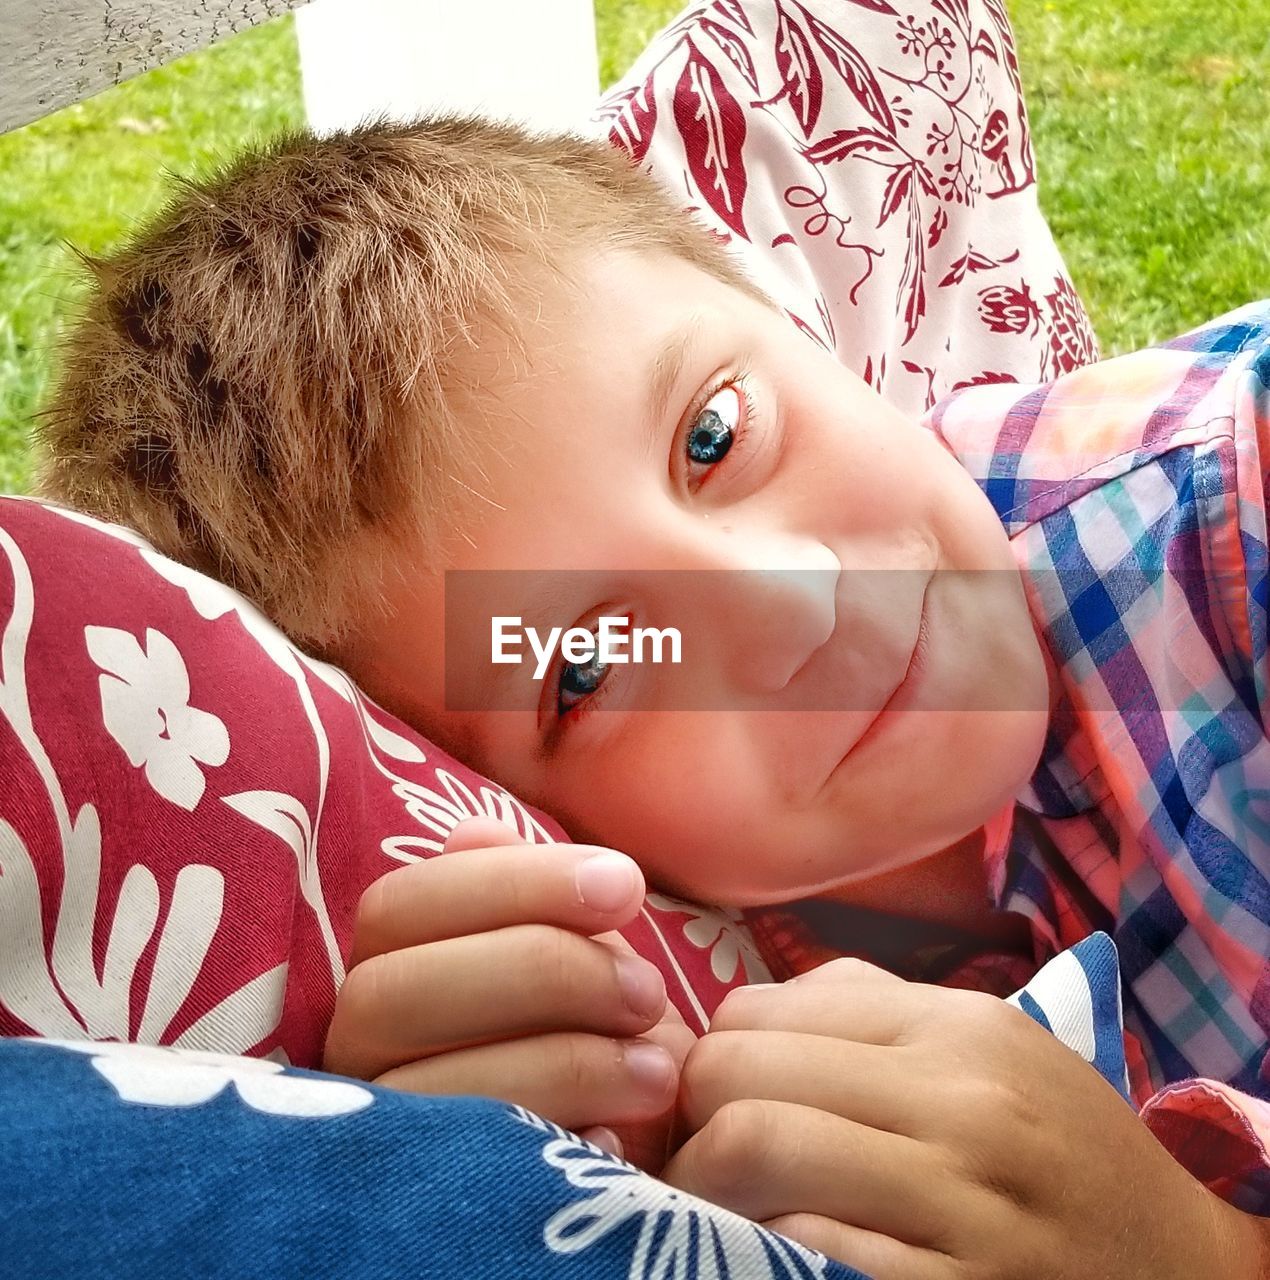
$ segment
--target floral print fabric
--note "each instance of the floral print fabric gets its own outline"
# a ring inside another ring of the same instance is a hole
[[[605,96],[592,122],[736,250],[742,262],[803,331],[903,410],[922,413],[948,390],[975,383],[1043,380],[1095,360],[1098,349],[1086,316],[1037,204],[1035,164],[1013,37],[1001,0],[941,0],[897,7],[884,0],[719,0],[693,6],[654,39],[628,75]]]
[[[236,593],[155,553],[130,532],[32,501],[0,498],[0,1034],[125,1040],[217,1052],[267,1054],[300,1066],[318,1066],[337,990],[344,977],[357,901],[370,882],[398,866],[438,853],[449,831],[467,815],[493,815],[535,844],[567,839],[555,823],[454,760],[363,697],[341,671],[305,656]],[[663,969],[669,993],[690,1025],[701,1031],[727,989],[765,971],[740,930],[722,913],[658,897],[626,931],[629,942]]]
[[[859,1273],[704,1200],[672,1188],[535,1115],[491,1100],[417,1096],[283,1067],[276,1062],[144,1045],[0,1040],[0,1201],[21,1210],[0,1214],[0,1244],[11,1280],[87,1271],[104,1280],[130,1280],[140,1274],[249,1277],[355,1275],[364,1280],[503,1275],[623,1280],[863,1280]],[[1111,1084],[1123,1089],[1115,952],[1108,938],[1099,935],[1066,954],[1015,999],[1019,1007],[1087,1059]]]

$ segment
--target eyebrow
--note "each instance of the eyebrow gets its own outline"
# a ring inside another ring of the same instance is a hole
[[[698,312],[672,336],[654,360],[650,373],[646,417],[650,447],[655,445],[658,435],[657,429],[669,413],[671,396],[681,379],[691,353],[700,340],[704,326],[704,319]]]

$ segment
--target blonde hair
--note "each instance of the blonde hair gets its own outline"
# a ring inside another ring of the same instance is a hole
[[[163,214],[112,258],[87,261],[93,281],[82,316],[69,335],[63,376],[38,432],[44,455],[38,490],[48,498],[138,530],[160,550],[239,589],[300,643],[327,652],[376,601],[384,559],[396,538],[436,538],[453,509],[451,477],[465,449],[453,403],[462,357],[478,319],[515,342],[517,304],[535,265],[550,269],[577,244],[668,252],[757,297],[763,297],[716,241],[614,148],[565,135],[541,136],[476,118],[435,118],[404,125],[377,124],[329,137],[291,136],[202,183],[186,183]]]

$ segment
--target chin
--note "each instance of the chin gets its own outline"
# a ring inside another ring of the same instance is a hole
[[[1042,754],[1048,725],[1047,716],[1037,712],[995,713],[1007,721],[985,746],[972,765],[972,776],[967,779],[967,799],[973,796],[974,803],[964,806],[951,824],[951,835],[936,847],[946,847],[979,828],[1013,802],[1032,777]]]
[[[919,760],[909,744],[908,759],[889,760],[884,773],[903,780],[901,786],[877,784],[877,807],[863,813],[859,792],[849,811],[840,812],[839,829],[852,850],[851,866],[839,866],[835,883],[844,884],[901,869],[917,863],[964,840],[1008,805],[1031,778],[1042,753],[1048,725],[1047,715],[1039,709],[964,713],[950,717],[936,740],[927,739],[929,750]],[[820,890],[815,886],[789,897],[800,897]]]
[[[987,722],[986,731],[975,735],[966,734],[962,773],[966,780],[965,793],[970,802],[965,809],[965,817],[956,824],[965,832],[987,820],[1018,794],[1032,776],[1041,757],[1048,728],[1048,717],[1045,712],[1035,709],[979,713]],[[972,826],[963,825],[968,818]]]

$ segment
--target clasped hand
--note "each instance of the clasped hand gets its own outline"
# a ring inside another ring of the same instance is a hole
[[[351,966],[327,1038],[325,1068],[419,1093],[487,1095],[524,1105],[597,1141],[678,1187],[747,1216],[883,1280],[1254,1280],[1263,1239],[1255,1220],[1228,1207],[1178,1166],[1095,1070],[1022,1013],[992,996],[908,983],[862,961],[838,960],[790,983],[737,989],[729,995],[699,1041],[668,1006],[660,975],[614,932],[638,912],[645,886],[633,861],[596,847],[527,845],[495,821],[476,819],[457,826],[441,857],[391,873],[367,890],[359,911]]]

